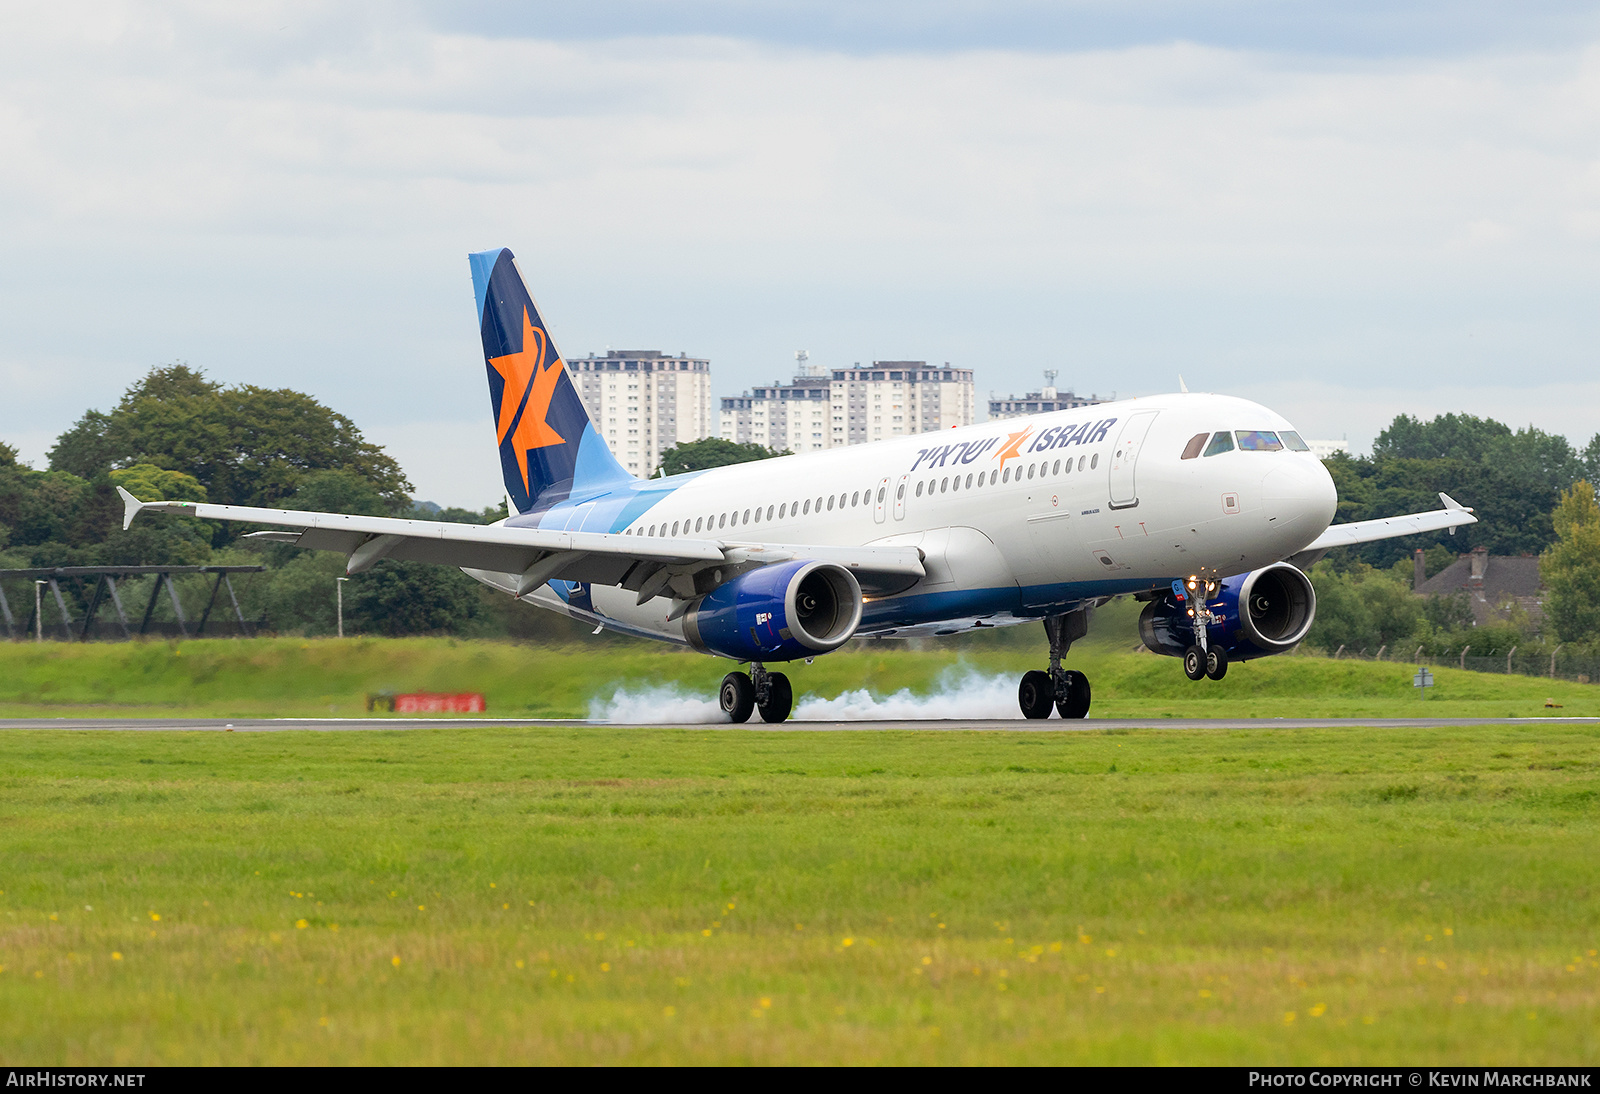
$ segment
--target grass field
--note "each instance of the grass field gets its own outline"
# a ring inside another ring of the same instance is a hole
[[[486,693],[490,717],[585,717],[592,703],[624,689],[662,691],[709,700],[730,662],[672,649],[613,644],[553,647],[444,639],[234,640],[116,644],[0,643],[0,717],[102,716],[365,716],[365,694],[385,690],[476,691]],[[1351,717],[1600,715],[1600,687],[1544,679],[1435,669],[1437,685],[1425,702],[1410,685],[1414,666],[1287,656],[1234,665],[1223,682],[1190,683],[1175,659],[1128,651],[1127,644],[1104,641],[1074,648],[1068,663],[1090,674],[1096,717]],[[1035,649],[970,641],[916,651],[896,642],[854,647],[788,669],[798,698],[810,694],[831,698],[861,688],[881,696],[908,688],[915,694],[960,692],[963,677],[996,677],[993,716],[1015,716],[1015,678],[1046,661],[1042,639]],[[934,703],[928,712],[936,717],[946,705]]]
[[[1600,728],[1552,723],[1462,729],[820,734],[618,728],[322,733],[0,733],[0,1014],[0,1064],[665,1062],[1594,1063],[1600,1058]]]

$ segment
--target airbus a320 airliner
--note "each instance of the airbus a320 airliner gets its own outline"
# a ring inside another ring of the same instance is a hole
[[[1180,658],[1190,679],[1222,679],[1229,662],[1285,653],[1305,638],[1315,615],[1315,595],[1303,570],[1332,547],[1474,523],[1472,512],[1441,493],[1441,510],[1330,527],[1337,497],[1330,475],[1287,420],[1258,403],[1185,391],[660,478],[640,479],[623,470],[593,426],[509,249],[470,255],[489,391],[511,516],[491,526],[135,499],[124,490],[125,525],[146,510],[269,526],[247,538],[343,552],[354,575],[386,558],[453,565],[494,589],[600,627],[689,647],[750,666],[723,678],[718,700],[731,721],[783,722],[794,705],[790,680],[767,666],[827,654],[852,638],[950,635],[980,627],[1042,621],[1049,643],[1049,666],[1023,675],[1018,700],[1027,718],[1084,718],[1092,705],[1090,681],[1061,663],[1096,607],[1117,594],[1145,600],[1139,633],[1150,650]]]

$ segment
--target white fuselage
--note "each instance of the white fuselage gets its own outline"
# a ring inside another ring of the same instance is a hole
[[[1310,452],[1239,450],[1181,459],[1191,437],[1223,431],[1282,431],[1294,428],[1282,416],[1247,400],[1206,394],[1174,394],[1105,404],[634,483],[512,521],[549,528],[719,540],[726,544],[909,545],[922,550],[927,576],[908,590],[868,601],[859,633],[887,635],[950,633],[973,625],[1015,622],[1069,610],[1100,597],[1164,586],[1176,577],[1238,574],[1289,557],[1320,536],[1334,516],[1336,494],[1329,473]],[[531,595],[538,604],[617,629],[674,642],[685,641],[665,597],[638,604],[632,591],[557,581]],[[476,575],[503,589],[514,580]]]

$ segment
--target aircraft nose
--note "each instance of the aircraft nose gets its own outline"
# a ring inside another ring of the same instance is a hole
[[[1262,483],[1262,494],[1267,516],[1274,528],[1289,529],[1309,540],[1320,534],[1332,521],[1337,506],[1337,492],[1330,474],[1318,459],[1290,457],[1267,472]]]

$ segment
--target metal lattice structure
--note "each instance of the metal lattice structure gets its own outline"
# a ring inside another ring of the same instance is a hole
[[[264,566],[148,566],[77,566],[31,569],[0,569],[0,617],[9,640],[23,640],[34,635],[69,641],[87,641],[101,608],[109,601],[124,640],[149,634],[161,591],[165,589],[171,600],[178,636],[188,638],[204,635],[221,591],[225,586],[240,635],[253,636],[262,623],[244,619],[230,574],[264,572]],[[59,622],[46,625],[43,621],[44,607],[42,595],[36,595],[26,621],[20,628],[3,589],[6,579],[18,579],[46,586],[59,613]],[[215,575],[210,595],[197,623],[190,624],[172,577],[189,574]],[[156,578],[136,632],[130,622],[117,587],[117,580],[151,575]],[[63,581],[75,581],[81,595],[89,578],[95,580],[82,620],[74,621],[60,586]]]

